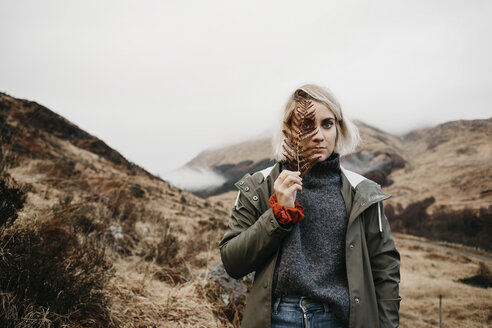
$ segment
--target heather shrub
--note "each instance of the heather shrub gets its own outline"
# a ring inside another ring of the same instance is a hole
[[[180,244],[177,238],[170,231],[167,222],[164,227],[163,234],[156,240],[150,243],[148,242],[144,243],[143,248],[145,250],[143,254],[143,258],[148,261],[154,261],[160,265],[166,265],[170,267],[177,266],[181,261],[177,256],[180,248]]]
[[[137,198],[141,198],[144,197],[145,192],[139,184],[134,184],[129,186],[129,189],[133,197]]]
[[[5,172],[0,172],[0,226],[4,225],[8,221],[13,222],[18,218],[17,212],[23,208],[26,197],[25,191],[17,185],[13,179]]]
[[[51,219],[41,224],[25,226],[16,224],[0,230],[0,292],[3,309],[0,313],[0,327],[57,327],[66,325],[74,327],[110,327],[114,325],[109,314],[107,297],[102,290],[111,275],[110,265],[105,259],[104,248],[85,237],[77,235],[72,227]]]
[[[63,157],[58,158],[54,161],[54,165],[55,171],[53,172],[55,176],[66,178],[69,178],[78,173],[75,169],[76,164],[75,160],[64,157],[66,156],[61,156]]]
[[[10,127],[6,121],[5,116],[1,114],[0,115],[0,140],[2,143],[9,144],[11,141],[12,137],[12,133]]]
[[[9,128],[4,118],[0,113],[0,193],[0,227],[4,225],[7,221],[14,222],[18,217],[17,212],[23,208],[26,198],[26,190],[17,184],[13,178],[6,172],[6,167],[10,164],[8,159],[4,155],[4,150],[3,143],[10,140],[11,136]]]

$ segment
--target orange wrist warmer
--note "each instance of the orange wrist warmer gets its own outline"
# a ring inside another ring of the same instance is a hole
[[[295,200],[295,208],[286,208],[278,203],[277,197],[275,193],[269,198],[269,206],[273,209],[274,215],[278,222],[284,225],[301,221],[304,217],[303,211],[303,207]]]

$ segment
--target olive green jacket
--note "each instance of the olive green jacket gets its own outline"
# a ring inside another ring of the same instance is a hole
[[[390,197],[382,192],[379,185],[355,173],[342,168],[341,181],[341,192],[347,208],[348,220],[346,235],[346,263],[350,303],[349,327],[399,327],[399,306],[401,299],[399,295],[400,265],[400,256],[395,247],[389,224],[382,210],[381,202]],[[238,279],[255,270],[255,278],[248,300],[242,323],[243,328],[271,327],[272,283],[276,261],[283,239],[292,229],[282,227],[278,224],[268,203],[268,199],[274,192],[273,185],[281,170],[280,163],[272,167],[251,175],[247,174],[236,185],[239,191],[229,224],[229,228],[220,243],[221,256],[225,269],[231,277]]]

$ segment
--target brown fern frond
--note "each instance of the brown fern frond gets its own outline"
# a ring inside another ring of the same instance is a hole
[[[315,125],[315,112],[312,101],[305,99],[300,99],[297,103],[297,105],[292,114],[290,122],[284,122],[284,127],[283,132],[284,136],[283,153],[287,160],[287,168],[291,170],[300,171],[302,178],[316,162],[319,156],[316,156],[316,149],[313,147],[309,147],[309,142],[318,131],[317,127]]]

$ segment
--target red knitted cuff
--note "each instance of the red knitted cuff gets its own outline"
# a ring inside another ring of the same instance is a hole
[[[273,211],[275,217],[279,223],[285,225],[291,223],[295,223],[301,221],[304,217],[303,211],[303,207],[295,200],[295,208],[286,208],[278,203],[277,197],[275,193],[269,198],[269,204]]]

